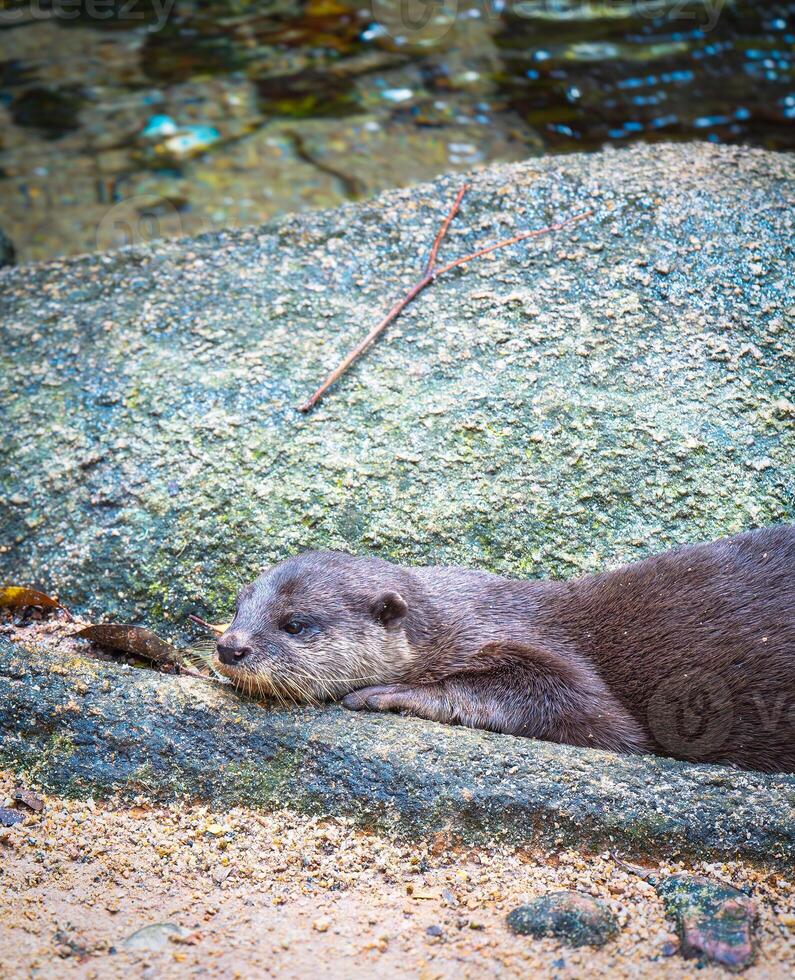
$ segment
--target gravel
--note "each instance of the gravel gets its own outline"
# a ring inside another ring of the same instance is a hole
[[[246,807],[211,807],[193,804],[156,805],[145,795],[130,801],[65,800],[45,793],[41,785],[30,783],[47,803],[43,814],[27,814],[22,825],[0,831],[0,946],[7,976],[109,977],[182,976],[239,977],[262,975],[369,978],[373,976],[422,978],[562,976],[634,977],[664,970],[666,978],[693,977],[693,965],[678,956],[675,928],[653,886],[622,867],[609,856],[571,848],[543,849],[496,844],[476,848],[451,845],[443,836],[406,845],[358,828],[347,818],[310,818],[283,810],[265,814]],[[795,888],[790,876],[741,862],[662,862],[659,873],[687,870],[725,880],[753,896],[760,915],[758,959],[743,975],[751,980],[791,975],[795,967]],[[535,940],[510,934],[504,922],[509,909],[560,889],[583,891],[603,902],[622,931],[601,949],[566,949],[554,939]],[[140,929],[167,922],[181,930],[162,950],[125,950],[124,940]],[[12,774],[0,772],[0,802],[12,796],[17,784]],[[698,974],[705,980],[726,976],[718,967],[708,966]],[[232,869],[219,886],[212,873],[218,866]]]

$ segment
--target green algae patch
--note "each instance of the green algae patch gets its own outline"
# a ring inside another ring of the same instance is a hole
[[[47,750],[52,754],[68,758],[74,755],[75,747],[73,740],[68,734],[62,733],[54,733],[48,741]]]
[[[276,752],[268,758],[258,759],[248,762],[232,762],[225,766],[222,775],[226,796],[235,803],[245,800],[251,807],[277,808],[282,807],[300,807],[302,800],[301,795],[296,796],[295,791],[296,784],[300,782],[301,753],[285,749]]]

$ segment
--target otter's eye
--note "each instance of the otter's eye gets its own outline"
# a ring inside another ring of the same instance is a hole
[[[283,625],[283,630],[289,634],[294,635],[298,635],[304,632],[306,628],[306,624],[296,620],[291,620]]]

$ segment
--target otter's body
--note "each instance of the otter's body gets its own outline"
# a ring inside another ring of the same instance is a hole
[[[234,623],[218,643],[222,669],[240,685],[307,699],[339,699],[354,709],[399,710],[435,720],[572,744],[665,755],[771,771],[795,771],[795,526],[782,525],[711,543],[681,548],[616,570],[567,582],[518,581],[460,568],[406,568],[375,559],[326,552],[306,553],[275,566],[242,592]]]

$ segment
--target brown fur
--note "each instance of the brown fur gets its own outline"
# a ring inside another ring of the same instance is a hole
[[[309,552],[278,564],[241,592],[235,620],[219,642],[223,669],[237,684],[292,700],[336,700],[353,709],[397,710],[444,722],[572,744],[730,764],[768,771],[795,772],[795,525],[781,525],[706,544],[680,548],[616,570],[563,583],[513,580],[462,568],[400,567],[376,558],[358,558],[334,552]],[[298,635],[289,635],[293,620],[307,627]]]

